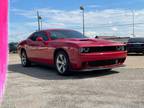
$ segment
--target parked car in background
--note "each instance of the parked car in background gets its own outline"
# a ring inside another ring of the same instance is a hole
[[[14,42],[10,42],[12,43],[9,43],[9,52],[11,52],[16,53],[17,51],[17,47],[18,43]]]
[[[68,73],[72,71],[70,70],[80,70],[84,71],[97,70],[110,70],[117,67],[122,66],[127,56],[126,45],[121,43],[100,39],[92,39],[84,37],[81,33],[73,30],[59,29],[47,29],[49,30],[44,30],[32,33],[26,40],[24,40],[18,44],[18,52],[20,56],[22,66],[27,67],[25,66],[30,66],[32,62],[36,62],[43,63],[51,65],[53,65],[56,67],[57,71],[60,75],[63,75],[70,74]]]
[[[107,40],[113,40],[111,41],[121,42],[126,44],[128,41],[130,37],[126,37],[122,36],[121,37],[115,36],[95,36],[95,38],[99,38]]]
[[[137,38],[131,38],[128,40],[127,47],[128,53],[143,53],[144,55],[144,38],[140,37],[135,37]]]

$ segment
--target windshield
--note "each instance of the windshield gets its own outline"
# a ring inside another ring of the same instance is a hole
[[[84,35],[79,32],[72,30],[54,30],[52,31],[51,32],[51,39],[65,38],[87,38],[83,36]]]
[[[139,42],[140,43],[144,43],[144,38],[131,38],[131,40],[130,38],[128,42],[131,43]]]

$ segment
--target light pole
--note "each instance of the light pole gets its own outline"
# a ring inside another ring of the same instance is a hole
[[[84,14],[84,7],[82,6],[80,6],[80,10],[82,10],[83,23],[83,36],[85,36],[85,27]]]
[[[38,22],[38,30],[39,32],[41,27],[40,26],[40,21],[42,18],[39,14],[38,10],[37,12],[37,16]],[[41,24],[42,26],[42,21]]]

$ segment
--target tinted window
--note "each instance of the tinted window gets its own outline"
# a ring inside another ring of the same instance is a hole
[[[48,39],[48,35],[47,37],[45,32],[39,32],[38,35],[42,37],[44,41],[47,41]]]
[[[48,39],[48,37],[47,37],[45,32],[37,32],[35,33],[34,33],[32,37],[30,37],[31,40],[36,41],[37,36],[38,37],[42,37],[44,41],[47,41]]]
[[[31,40],[36,41],[36,38],[38,37],[35,32],[30,38]]]
[[[144,38],[130,38],[128,42],[131,43],[137,42],[141,42],[144,43]]]
[[[81,33],[73,30],[54,30],[52,31],[51,32],[51,39],[65,38],[85,38]]]

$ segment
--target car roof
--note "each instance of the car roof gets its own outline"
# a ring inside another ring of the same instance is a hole
[[[134,38],[131,38],[127,41],[130,42],[144,42],[144,38],[142,37],[132,37]]]

